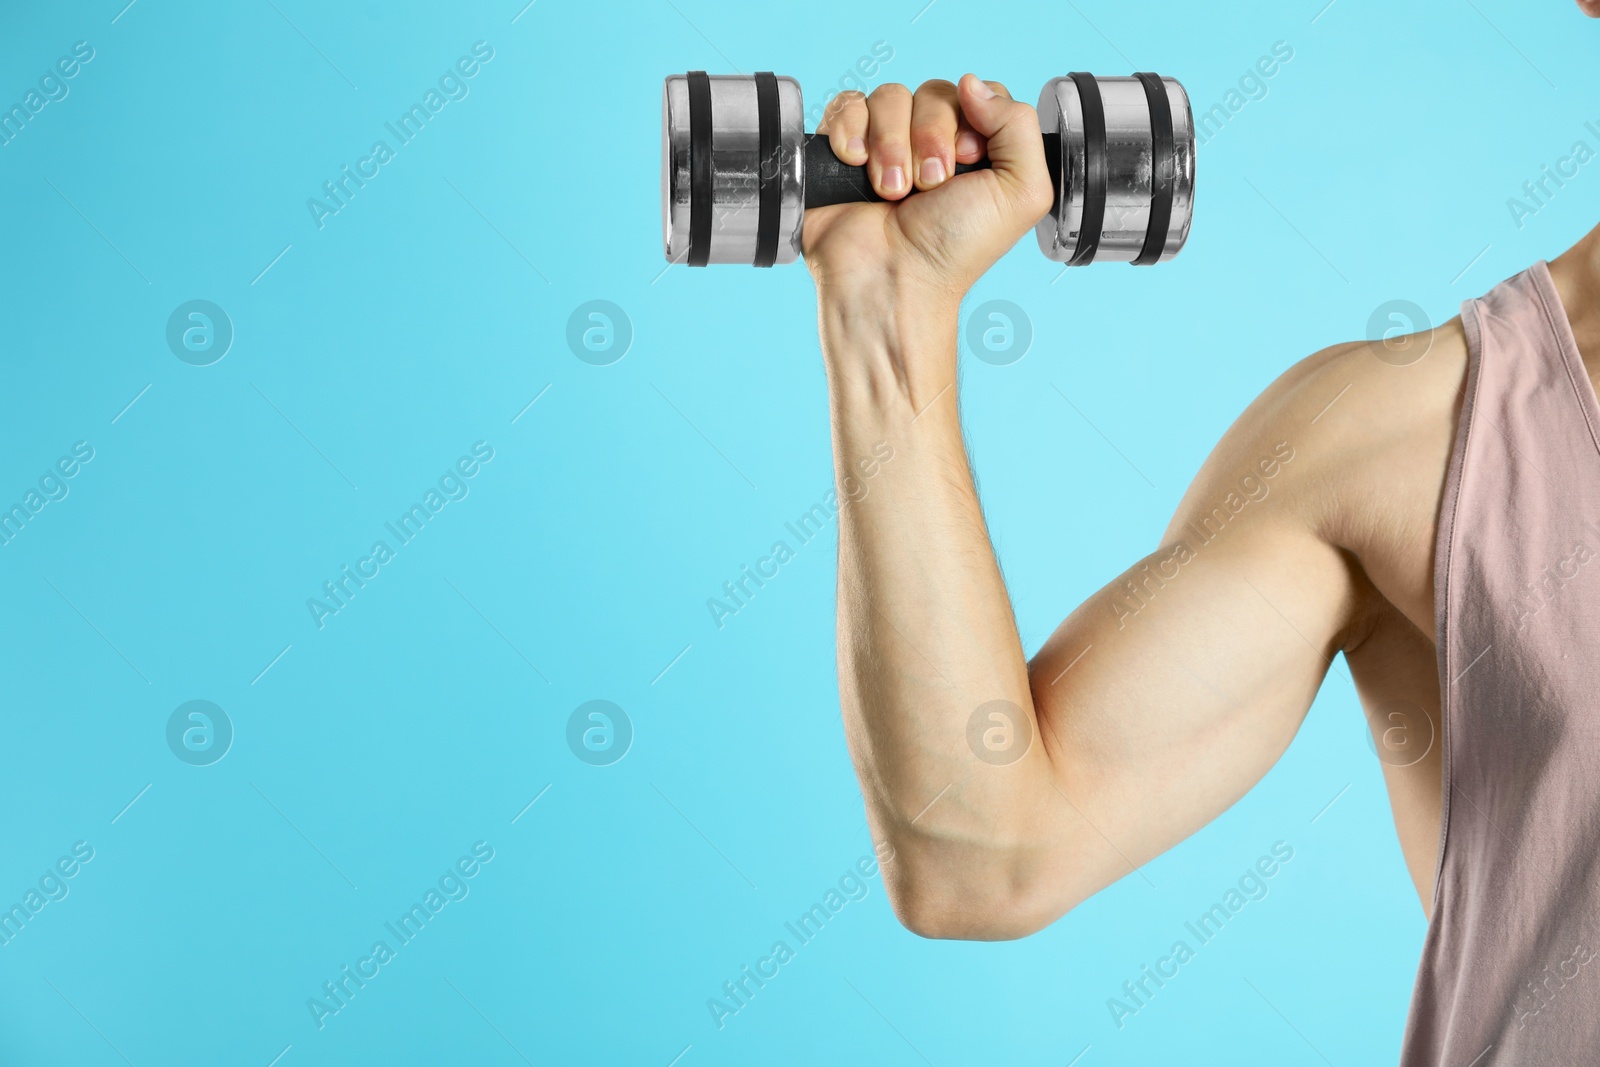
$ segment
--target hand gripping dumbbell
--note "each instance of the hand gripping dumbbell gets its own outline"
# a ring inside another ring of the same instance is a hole
[[[845,165],[834,154],[826,136],[805,133],[801,90],[795,79],[764,73],[715,77],[700,71],[666,77],[663,96],[663,221],[666,259],[694,266],[730,262],[764,267],[794,261],[800,253],[804,210],[833,204],[880,201],[863,167]],[[1048,258],[1074,266],[1110,260],[1148,266],[1174,257],[1186,241],[1192,216],[1195,154],[1193,115],[1186,92],[1176,80],[1147,73],[1118,78],[1075,73],[1048,81],[1036,107],[1055,196],[1054,209],[1035,227],[1039,245]],[[955,166],[956,174],[990,166],[983,161]]]

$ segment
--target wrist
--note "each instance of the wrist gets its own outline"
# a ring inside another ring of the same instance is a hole
[[[833,403],[880,408],[888,415],[910,410],[914,415],[955,382],[957,339],[959,328],[959,294],[938,292],[921,285],[897,285],[888,280],[875,284],[834,287],[818,283],[818,328]]]

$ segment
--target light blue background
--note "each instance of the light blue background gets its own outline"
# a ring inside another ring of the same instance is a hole
[[[1253,396],[1298,357],[1359,335],[1383,300],[1414,299],[1436,321],[1536,258],[1556,255],[1594,222],[1600,164],[1591,164],[1520,230],[1505,202],[1600,120],[1595,26],[1564,0],[1298,3],[720,2],[231,3],[105,0],[59,7],[0,4],[0,105],[11,106],[79,39],[96,55],[1,154],[0,503],[9,506],[80,439],[96,456],[0,555],[4,681],[0,903],[11,904],[80,839],[96,855],[0,954],[0,1063],[21,1065],[450,1063],[915,1064],[1383,1063],[1395,1059],[1424,926],[1342,661],[1283,762],[1241,803],[1195,837],[1025,942],[988,945],[921,941],[896,925],[878,879],[719,1031],[705,1006],[871,847],[839,723],[833,644],[834,531],[810,545],[719,632],[704,604],[830,488],[825,395],[805,270],[662,270],[658,190],[660,79],[690,68],[792,73],[815,104],[879,40],[894,54],[872,83],[981,72],[1031,99],[1045,78],[1075,69],[1171,73],[1205,109],[1280,39],[1295,56],[1201,151],[1194,234],[1181,258],[1160,269],[1059,272],[1026,241],[979,283],[969,300],[1014,300],[1032,317],[1033,349],[1011,367],[965,360],[961,395],[984,501],[1030,653],[1078,601],[1150,548],[1212,443]],[[1296,852],[1254,903],[1120,1031],[1105,1005],[1278,839]],[[495,459],[321,631],[304,603],[480,439]],[[496,858],[320,1032],[305,1004],[480,839]],[[494,60],[321,231],[304,205],[480,39]],[[629,754],[609,768],[582,764],[564,743],[567,715],[595,697],[621,704],[637,731]],[[172,309],[198,297],[225,307],[237,331],[230,353],[209,368],[179,362],[163,339]],[[191,698],[219,703],[237,730],[226,758],[196,769],[165,747],[167,716]],[[623,306],[635,335],[622,361],[596,368],[567,349],[567,316],[591,298]]]

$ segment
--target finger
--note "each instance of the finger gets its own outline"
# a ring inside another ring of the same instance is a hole
[[[957,161],[963,163],[975,162],[986,155],[987,138],[972,127],[964,112],[961,121],[963,131],[969,132],[969,137],[958,132],[957,143]],[[1013,99],[1006,87],[998,81],[984,83],[999,96],[1008,100]]]
[[[1002,181],[1009,209],[1036,222],[1049,209],[1054,200],[1054,194],[1044,156],[1037,116],[1034,107],[1012,100],[1000,83],[982,81],[969,73],[959,83],[961,110],[977,132],[987,138],[986,148],[992,171]]]
[[[964,113],[958,121],[958,130],[955,141],[955,159],[957,163],[968,164],[976,162],[985,156],[986,139],[973,128]]]
[[[911,187],[908,179],[911,163],[909,137],[913,99],[911,91],[899,83],[885,83],[873,91],[867,102],[869,116],[867,133],[868,173],[874,189],[884,200],[898,200],[907,194]]]
[[[831,148],[838,159],[853,166],[863,165],[868,158],[865,137],[868,124],[868,110],[865,96],[858,90],[848,90],[839,92],[829,103],[816,132],[828,135]]]
[[[955,85],[945,80],[930,80],[919,87],[913,98],[910,132],[910,141],[916,188],[927,191],[938,186],[954,174],[955,140],[959,129],[960,109]]]

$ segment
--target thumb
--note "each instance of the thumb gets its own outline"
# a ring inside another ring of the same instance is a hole
[[[1002,85],[987,83],[970,73],[962,77],[958,86],[959,102],[963,114],[974,129],[987,138],[987,156],[1012,205],[1035,221],[1054,205],[1054,193],[1044,157],[1042,138],[1035,108],[1014,100]]]

